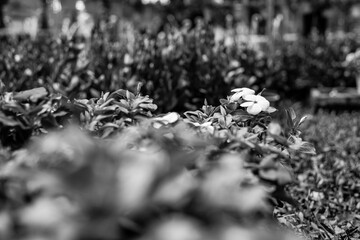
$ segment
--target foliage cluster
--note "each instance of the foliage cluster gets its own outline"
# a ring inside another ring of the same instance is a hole
[[[284,209],[279,209],[276,214],[282,223],[293,228],[314,239],[358,239],[360,236],[360,231],[359,227],[360,221],[360,197],[359,193],[360,189],[359,181],[360,177],[359,173],[360,167],[359,161],[360,153],[360,130],[359,113],[344,113],[337,115],[326,112],[321,112],[305,123],[303,135],[304,139],[314,144],[317,151],[317,155],[310,158],[306,158],[299,160],[293,159],[292,167],[297,178],[289,188],[291,195],[298,199],[302,206],[299,210],[286,205]]]
[[[289,166],[291,158],[300,152],[314,153],[314,149],[300,138],[299,127],[305,119],[297,119],[292,110],[285,112],[289,123],[284,127],[271,120],[271,112],[276,111],[261,94],[246,88],[236,89],[216,107],[205,103],[201,110],[186,112],[184,118],[174,112],[158,116],[152,113],[157,107],[149,97],[140,95],[140,86],[135,94],[125,90],[102,94],[99,98],[72,100],[59,94],[50,93],[42,87],[21,92],[3,93],[1,97],[1,117],[2,145],[8,145],[1,151],[1,220],[0,237],[7,239],[182,239],[236,239],[240,236],[245,239],[293,239],[280,232],[272,216],[274,205],[281,205],[283,201],[296,205],[296,201],[289,196],[284,189],[293,179]]]
[[[307,61],[304,65],[304,77],[312,82],[312,87],[355,87],[355,81],[356,73],[346,62],[349,54],[355,52],[360,45],[358,38],[353,36],[349,36],[343,39],[323,40],[311,41],[307,43],[304,49],[304,60]]]
[[[223,96],[231,89],[237,87],[250,87],[258,91],[264,88],[277,93],[283,97],[304,100],[312,87],[323,86],[331,87],[338,86],[353,86],[355,82],[353,73],[344,63],[347,55],[355,50],[359,44],[352,38],[338,42],[311,41],[303,44],[290,44],[278,50],[272,59],[267,55],[244,44],[228,46],[223,42],[215,42],[212,27],[199,24],[191,30],[188,26],[170,28],[156,35],[146,34],[134,34],[130,37],[122,36],[120,41],[116,41],[106,29],[95,29],[91,40],[87,43],[71,34],[56,39],[50,36],[41,36],[34,40],[24,36],[14,38],[3,35],[0,43],[1,51],[0,64],[0,79],[4,82],[6,91],[19,91],[44,86],[51,92],[61,93],[71,99],[100,97],[101,92],[112,91],[122,88],[135,90],[138,83],[142,83],[144,93],[153,97],[157,103],[159,112],[195,110],[201,106],[205,97],[211,105],[218,102],[217,96]]]

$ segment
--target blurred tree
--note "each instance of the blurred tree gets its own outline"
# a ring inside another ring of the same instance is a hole
[[[111,4],[110,0],[102,0],[103,9],[103,13],[106,20],[107,21],[109,20],[111,9]]]
[[[0,0],[0,29],[2,29],[6,27],[5,24],[4,18],[4,14],[3,10],[4,6],[8,3],[8,0]]]
[[[48,15],[49,7],[48,9],[48,4],[47,0],[41,0],[42,12],[40,18],[40,29],[45,30],[49,29]]]

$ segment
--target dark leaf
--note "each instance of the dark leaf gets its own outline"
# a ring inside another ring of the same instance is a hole
[[[24,101],[30,101],[35,102],[47,96],[48,95],[48,91],[43,87],[38,87],[40,88],[36,88],[28,90],[27,90],[20,92],[14,94],[13,99],[21,102]]]

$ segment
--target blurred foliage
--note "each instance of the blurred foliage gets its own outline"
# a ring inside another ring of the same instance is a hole
[[[258,91],[265,88],[285,98],[305,101],[311,87],[320,87],[355,86],[354,72],[349,70],[344,62],[348,53],[355,51],[359,44],[356,39],[350,38],[340,41],[311,41],[303,43],[285,45],[277,51],[273,59],[265,53],[243,44],[225,45],[223,41],[215,42],[213,32],[211,27],[199,22],[193,29],[188,24],[181,27],[170,27],[157,35],[133,33],[129,36],[122,36],[118,42],[111,32],[111,28],[98,27],[94,29],[92,39],[87,42],[76,36],[76,27],[57,39],[43,34],[33,41],[27,36],[10,37],[2,35],[0,43],[2,51],[0,61],[0,78],[3,82],[6,91],[19,91],[44,86],[51,92],[61,93],[71,99],[99,97],[103,92],[126,88],[135,91],[137,84],[143,83],[142,91],[154,98],[157,103],[159,112],[195,110],[201,106],[204,99],[213,105],[218,103],[218,96],[223,96],[233,87],[250,87]],[[130,34],[124,30],[124,34]]]
[[[282,233],[272,215],[275,206],[282,205],[284,201],[297,206],[297,202],[284,189],[293,179],[288,161],[298,153],[314,153],[311,148],[303,148],[307,143],[302,141],[297,128],[304,120],[299,121],[290,109],[287,113],[289,126],[283,129],[278,123],[271,122],[270,105],[257,114],[246,112],[243,104],[247,97],[222,99],[219,107],[213,107],[207,104],[197,112],[187,112],[185,120],[176,112],[155,116],[151,113],[157,108],[151,98],[140,95],[140,84],[136,93],[123,90],[102,94],[100,98],[73,100],[59,94],[50,93],[42,87],[20,92],[4,92],[1,97],[1,118],[2,144],[16,149],[2,148],[0,173],[1,221],[0,236],[5,239],[110,239],[236,239],[240,236],[244,239],[295,239],[290,235]]]
[[[348,54],[355,51],[359,46],[359,40],[355,37],[350,36],[345,39],[340,39],[328,41],[320,40],[308,42],[305,47],[304,54],[305,54],[304,58],[307,62],[305,65],[304,74],[306,78],[312,82],[312,86],[325,87],[355,87],[355,75],[344,63]]]

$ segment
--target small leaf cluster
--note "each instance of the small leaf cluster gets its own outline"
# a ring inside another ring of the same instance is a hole
[[[86,129],[101,135],[101,137],[105,137],[112,133],[116,129],[121,129],[133,125],[142,118],[148,118],[153,116],[151,113],[157,109],[157,105],[154,104],[152,99],[147,96],[141,96],[140,91],[136,95],[128,91],[120,89],[114,92],[102,94],[101,98],[86,100],[88,99],[75,100],[74,104],[82,109],[80,113],[80,124]]]
[[[72,123],[80,124],[83,129],[101,137],[106,137],[116,130],[120,130],[128,126],[134,125],[142,118],[148,118],[153,116],[152,112],[158,108],[149,97],[140,95],[140,86],[136,94],[124,90],[118,90],[112,93],[105,93],[100,98],[84,99],[77,99],[71,100],[67,97],[60,94],[50,94],[48,90],[42,87],[19,92],[6,92],[1,95],[0,104],[0,123],[1,145],[15,149],[22,147],[32,136],[47,132],[53,129],[61,128]]]

